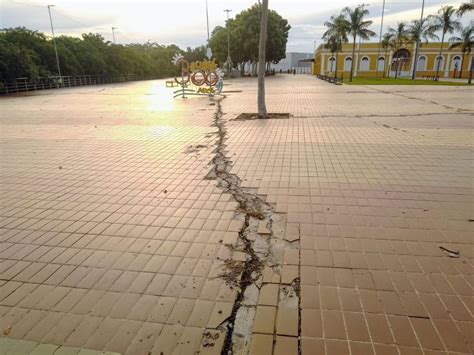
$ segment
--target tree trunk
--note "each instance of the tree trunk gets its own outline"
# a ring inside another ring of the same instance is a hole
[[[472,82],[472,76],[474,64],[474,58],[471,58],[470,63],[470,69],[468,82],[469,86]]]
[[[268,0],[262,0],[262,7],[260,27],[259,47],[258,78],[258,118],[267,118],[267,113],[265,99],[265,55],[267,35],[268,8]]]
[[[445,32],[443,32],[442,37],[440,49],[439,54],[437,60],[436,73],[435,77],[437,81],[438,80],[440,65],[443,48],[444,40],[445,36]],[[445,64],[444,62],[443,60],[443,64]]]
[[[356,40],[356,36],[353,36],[353,45],[352,52],[351,65],[350,76],[350,80],[348,81],[352,82],[353,74],[354,61],[355,53]]]
[[[335,72],[334,76],[336,80],[337,78],[338,62],[338,50],[336,53],[336,59],[335,68]]]
[[[465,52],[463,52],[462,55],[461,64],[459,72],[459,78],[462,79],[463,66],[465,57]]]

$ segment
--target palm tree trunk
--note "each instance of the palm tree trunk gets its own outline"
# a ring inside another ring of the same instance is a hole
[[[355,53],[356,40],[356,36],[354,34],[353,39],[353,46],[352,50],[351,65],[350,76],[350,80],[348,81],[352,82],[353,74],[354,61]]]
[[[444,40],[445,36],[445,32],[443,32],[442,37],[440,49],[439,54],[437,60],[436,73],[435,77],[437,81],[438,79],[440,66],[442,53],[443,49]],[[444,64],[444,61],[443,62]]]
[[[265,99],[265,52],[267,36],[268,7],[268,0],[262,0],[262,9],[260,27],[259,47],[258,80],[258,118],[267,118],[267,113]]]
[[[469,86],[472,82],[472,77],[474,64],[474,60],[471,56],[470,65],[470,69],[468,82]]]
[[[462,77],[463,67],[465,56],[465,52],[462,53],[461,64],[459,72],[459,78],[461,79]]]

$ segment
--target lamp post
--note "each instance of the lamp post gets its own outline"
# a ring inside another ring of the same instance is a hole
[[[424,8],[425,0],[422,0],[422,6],[420,19],[420,23],[419,32],[417,38],[415,52],[413,67],[412,78],[412,80],[415,80],[416,76],[417,66],[418,57],[420,42],[421,33],[422,29],[423,21]]]
[[[208,0],[206,0],[206,12],[207,30],[207,47],[206,54],[209,60],[212,56],[212,52],[209,44],[210,38],[209,23],[208,6]]]
[[[227,22],[226,26],[227,30],[227,48],[228,53],[227,60],[227,71],[229,78],[231,74],[231,65],[230,46],[230,37],[229,18],[229,13],[233,10],[229,9],[226,9],[223,11],[227,13]]]
[[[114,45],[116,42],[115,35],[115,31],[117,28],[116,27],[112,27],[112,32]]]
[[[360,53],[361,41],[362,41],[360,36],[359,35],[359,40],[357,56],[356,69],[356,73],[358,73],[360,69]],[[371,5],[369,4],[362,3],[360,6],[361,6],[363,10],[367,5],[367,7]],[[358,76],[357,74],[356,76]]]
[[[59,83],[62,83],[62,77],[60,67],[59,58],[56,44],[55,37],[54,29],[52,19],[51,11],[51,7],[54,7],[54,5],[47,5],[51,27],[53,42],[55,53],[57,66],[59,78]]]
[[[383,30],[384,14],[385,10],[385,0],[383,0],[382,13],[381,18],[381,22],[378,47],[376,62],[376,70],[375,77],[377,78],[378,75],[379,61],[381,47],[381,43]],[[385,59],[384,57],[384,71],[385,69],[386,57]]]

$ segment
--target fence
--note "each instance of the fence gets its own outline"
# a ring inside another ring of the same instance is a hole
[[[343,78],[335,78],[331,76],[329,76],[318,74],[317,77],[322,80],[329,81],[327,82],[333,83],[337,85],[339,85],[343,84]]]
[[[159,79],[159,76],[150,76],[130,74],[120,74],[118,75],[86,75],[72,76],[52,77],[31,79],[27,78],[18,78],[6,82],[0,83],[0,95],[13,93],[60,88],[90,85],[109,84],[133,81]]]

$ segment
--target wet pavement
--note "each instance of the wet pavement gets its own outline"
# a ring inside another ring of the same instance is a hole
[[[40,343],[51,353],[78,353],[80,348],[129,354],[219,354],[233,348],[235,354],[444,354],[471,353],[474,348],[472,258],[472,137],[473,89],[464,87],[335,86],[312,77],[283,75],[267,79],[267,105],[270,112],[291,114],[270,120],[235,119],[241,114],[256,112],[256,81],[251,79],[227,81],[222,98],[173,99],[163,80],[47,91],[26,96],[1,97],[0,312],[0,347],[12,353],[28,353]]]

